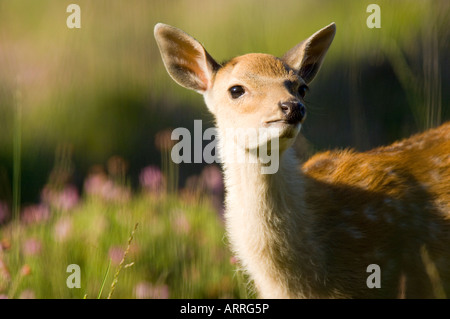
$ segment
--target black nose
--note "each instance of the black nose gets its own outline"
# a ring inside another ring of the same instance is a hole
[[[304,105],[299,101],[285,101],[287,102],[282,102],[280,103],[280,107],[283,112],[288,123],[292,124],[296,124],[302,121],[305,117],[306,113],[306,109]]]

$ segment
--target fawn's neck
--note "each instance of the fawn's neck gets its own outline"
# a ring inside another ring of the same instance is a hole
[[[223,157],[225,175],[226,197],[226,226],[232,247],[245,268],[255,277],[259,276],[265,280],[254,279],[257,284],[282,288],[275,296],[285,297],[290,290],[289,286],[295,285],[289,278],[300,278],[299,274],[293,272],[303,272],[304,269],[299,269],[298,265],[307,263],[302,258],[310,258],[310,252],[305,244],[309,241],[307,233],[311,222],[311,216],[302,208],[303,198],[303,181],[299,168],[298,162],[293,150],[289,149],[280,156],[278,171],[273,174],[261,174],[262,163],[243,163],[227,162],[226,147]]]

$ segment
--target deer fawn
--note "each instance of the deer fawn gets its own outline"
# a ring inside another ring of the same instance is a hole
[[[226,193],[226,228],[232,248],[253,281],[261,298],[417,298],[450,297],[450,122],[440,127],[399,142],[363,153],[352,151],[329,151],[315,155],[301,167],[291,147],[306,116],[304,97],[309,84],[314,78],[335,35],[336,28],[333,22],[291,49],[281,58],[266,54],[248,54],[237,57],[222,65],[215,61],[199,42],[179,29],[163,24],[156,24],[154,32],[167,71],[178,84],[201,93],[209,110],[214,114],[218,131],[218,147],[223,164]],[[273,140],[268,138],[253,146],[225,135],[228,128],[277,128],[278,147],[271,147]],[[260,156],[251,147],[259,149],[263,146],[269,147],[270,152],[279,152],[279,169],[273,174],[261,174],[261,168],[266,165],[261,161],[236,162],[231,159],[234,148],[244,150],[251,158]],[[380,287],[368,287],[368,265],[379,265]]]

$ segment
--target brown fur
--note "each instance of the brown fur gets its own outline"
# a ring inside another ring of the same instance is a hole
[[[303,165],[307,204],[314,212],[321,231],[317,235],[323,245],[333,251],[333,263],[328,268],[336,285],[342,285],[341,290],[347,292],[353,291],[350,297],[395,297],[399,295],[401,286],[399,281],[404,280],[405,290],[404,296],[408,298],[435,297],[436,287],[431,286],[434,279],[427,272],[421,249],[426,248],[438,271],[440,284],[448,296],[450,291],[450,251],[448,247],[450,240],[450,122],[438,128],[386,147],[376,149],[366,153],[358,153],[351,151],[339,151],[317,154]],[[369,275],[365,271],[365,266],[372,263],[381,266],[382,280],[381,289],[368,290],[363,279]],[[354,283],[360,283],[358,288]]]

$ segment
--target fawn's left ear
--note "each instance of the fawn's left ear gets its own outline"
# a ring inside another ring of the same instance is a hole
[[[297,45],[288,51],[282,58],[283,61],[297,72],[306,83],[310,83],[318,72],[326,54],[334,38],[336,31],[336,27],[335,23],[331,23],[331,24],[313,34],[312,36]]]
[[[169,74],[176,82],[182,86],[196,91],[202,94],[212,86],[213,74],[220,66],[208,53],[199,42],[184,32],[174,27],[160,23],[154,27],[154,34],[165,66]]]

